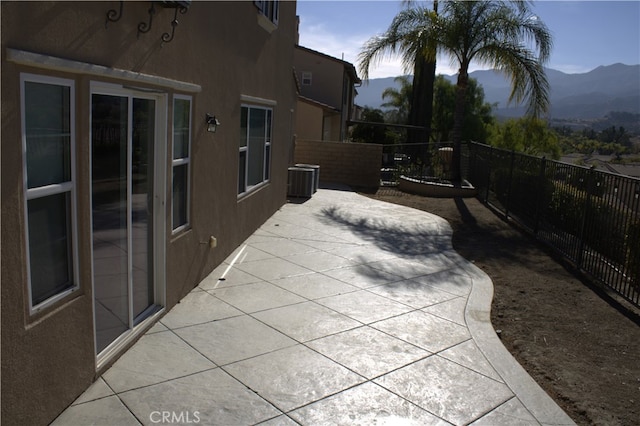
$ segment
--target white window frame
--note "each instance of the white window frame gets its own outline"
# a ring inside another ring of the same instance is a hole
[[[277,26],[279,18],[279,0],[254,0],[254,3],[258,9],[261,14],[266,17],[270,21]]]
[[[21,131],[23,161],[24,219],[26,265],[29,311],[31,315],[35,314],[59,301],[79,289],[79,273],[77,229],[76,185],[75,126],[75,80],[66,79],[35,74],[21,73],[20,79]],[[27,165],[26,105],[25,88],[27,82],[69,87],[70,141],[70,181],[33,188],[28,188]],[[70,287],[35,305],[33,303],[33,295],[31,277],[31,257],[29,245],[29,224],[28,201],[35,199],[68,192],[70,200],[70,211],[66,212],[72,217],[68,218],[70,226],[71,253],[69,261],[71,262],[70,269],[72,274]]]
[[[247,133],[247,143],[244,147],[238,144],[239,148],[238,154],[245,152],[244,175],[244,191],[238,191],[238,198],[241,198],[263,186],[270,182],[271,172],[271,160],[273,155],[271,147],[273,138],[274,108],[275,102],[267,104],[241,103],[241,115],[243,108],[248,108],[247,129],[249,133],[249,118],[252,109],[257,109],[265,111],[270,111],[271,114],[270,127],[265,126],[264,147],[262,155],[263,163],[263,176],[262,181],[254,185],[248,185],[249,169],[249,160],[250,156],[249,147],[249,138]],[[239,187],[239,174],[240,170],[238,170],[238,183],[237,187]],[[269,156],[265,155],[269,150]]]
[[[171,211],[171,216],[170,221],[172,228],[172,233],[176,234],[190,227],[190,217],[191,213],[190,209],[191,201],[191,170],[192,138],[193,101],[192,96],[175,94],[173,98],[172,112],[175,107],[175,100],[189,100],[189,120],[188,127],[189,131],[188,148],[188,156],[177,159],[173,159],[173,148],[175,141],[175,123],[172,115],[172,168],[171,172],[172,182],[171,186],[172,190]],[[173,229],[173,205],[174,201],[173,194],[173,179],[175,167],[187,165],[187,187],[185,188],[186,192],[186,222]]]

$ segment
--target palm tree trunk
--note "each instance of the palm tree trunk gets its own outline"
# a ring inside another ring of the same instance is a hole
[[[421,115],[422,106],[423,80],[424,61],[421,57],[417,56],[414,65],[414,69],[412,87],[410,106],[408,117],[408,123],[406,124],[417,126]],[[407,133],[407,143],[417,143],[422,137],[422,132],[417,131],[417,129],[410,129]]]
[[[453,152],[451,168],[451,180],[454,182],[461,182],[461,160],[462,138],[462,129],[463,127],[466,92],[468,84],[468,67],[463,64],[460,69],[457,81],[456,92],[456,103],[454,117],[454,125],[452,130],[453,148]]]
[[[415,154],[421,159],[423,163],[427,163],[428,149],[427,143],[430,141],[433,110],[434,86],[436,74],[436,63],[435,59],[431,61],[425,59],[422,54],[418,54],[415,59],[414,66],[414,74],[411,103],[408,118],[408,124],[423,127],[423,130],[417,129],[409,129],[407,133],[407,143],[422,143],[425,145],[419,145]],[[433,9],[437,15],[438,10],[438,0],[434,0]]]
[[[430,136],[433,107],[433,88],[435,77],[435,72],[436,66],[435,62],[430,62],[419,56],[415,60],[411,107],[409,113],[408,124],[421,127],[424,129],[410,129],[407,133],[407,143],[428,143]],[[415,155],[425,162],[427,152],[426,145],[421,145],[414,152]]]

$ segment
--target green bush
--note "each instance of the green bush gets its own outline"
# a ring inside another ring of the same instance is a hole
[[[547,205],[550,201],[554,192],[554,186],[552,181],[545,176],[542,180],[539,175],[539,166],[534,170],[526,170],[518,169],[510,173],[508,169],[498,169],[493,173],[492,180],[492,189],[500,203],[512,213],[521,217],[532,217],[539,211],[539,207]]]
[[[627,222],[625,218],[626,212],[610,204],[609,200],[592,194],[587,203],[587,192],[571,187],[557,185],[546,210],[545,220],[568,233],[583,238],[585,244],[597,252],[620,265],[624,265],[626,261],[625,244],[627,232],[623,224]],[[582,226],[584,222],[585,229],[583,234]]]
[[[569,189],[563,186],[555,185],[554,190],[548,204],[546,205],[545,220],[557,228],[561,229],[568,233],[576,236],[580,235],[582,225],[585,211],[585,195],[580,191],[576,197],[575,189]]]

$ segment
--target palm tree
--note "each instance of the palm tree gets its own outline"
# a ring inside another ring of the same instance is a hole
[[[434,87],[436,75],[436,59],[435,55],[424,55],[417,51],[414,63],[414,73],[413,88],[411,102],[411,106],[409,110],[409,124],[416,126],[424,127],[424,132],[417,129],[408,129],[408,142],[413,143],[422,141],[427,144],[430,141],[432,134],[433,100],[434,102]],[[428,149],[427,145],[418,145],[417,157],[425,161]],[[431,39],[422,49],[434,51],[436,47]],[[433,7],[431,13],[436,17],[438,12],[438,0],[433,0]],[[404,6],[411,7],[417,2],[414,0],[403,0]]]
[[[506,74],[511,80],[512,91],[509,100],[519,102],[527,98],[530,116],[537,117],[547,110],[549,101],[548,94],[549,87],[543,66],[549,57],[552,44],[550,33],[544,23],[531,14],[528,3],[524,2],[484,1],[446,1],[438,15],[420,6],[401,11],[383,36],[373,38],[368,41],[360,55],[360,67],[365,70],[373,63],[389,55],[401,53],[405,65],[419,53],[428,58],[434,58],[438,53],[449,57],[459,68],[456,90],[456,106],[452,136],[454,147],[452,170],[452,180],[460,180],[461,141],[466,91],[469,79],[468,70],[472,62],[482,65],[487,65]]]
[[[429,49],[434,50],[433,41],[423,38],[417,38],[401,40],[399,27],[403,25],[404,17],[414,9],[427,10],[426,8],[416,7],[416,0],[402,0],[406,9],[394,18],[389,28],[384,34],[370,39],[365,45],[359,57],[360,61],[359,71],[364,79],[368,78],[370,66],[387,55],[402,55],[405,72],[413,72],[412,87],[407,119],[407,124],[423,128],[409,128],[407,142],[412,143],[421,141],[428,142],[430,138],[432,112],[433,108],[433,87],[435,79],[436,61],[435,55],[425,55],[424,50]],[[427,148],[416,151],[415,155],[421,158],[425,156]],[[433,9],[430,13],[437,14],[438,0],[433,0]]]

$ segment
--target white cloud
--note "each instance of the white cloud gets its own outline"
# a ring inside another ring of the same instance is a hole
[[[358,56],[365,42],[369,39],[370,35],[359,35],[359,34],[344,36],[333,32],[329,30],[322,24],[310,24],[305,21],[305,31],[300,33],[300,45],[351,63],[358,68]],[[369,69],[369,78],[376,78],[403,75],[400,58],[383,61]]]
[[[370,34],[353,34],[349,35],[339,34],[327,28],[325,24],[321,23],[312,23],[305,20],[304,25],[305,30],[300,32],[300,45],[308,48],[351,63],[358,68],[358,56],[364,44],[371,36]],[[403,70],[401,58],[397,57],[391,57],[379,62],[372,66],[369,71],[369,78],[376,78],[393,77],[406,74]],[[458,73],[458,68],[457,64],[451,64],[448,58],[440,58],[437,62],[437,73],[451,75]],[[469,72],[481,69],[487,69],[487,67],[480,67],[472,65]]]
[[[369,78],[373,78],[394,77],[406,74],[405,73],[405,69],[404,71],[402,65],[400,58],[395,60],[388,60],[384,62],[381,62],[374,67],[371,67],[369,74]]]

